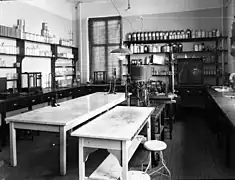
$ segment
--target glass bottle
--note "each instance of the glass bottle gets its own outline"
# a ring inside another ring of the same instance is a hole
[[[160,40],[160,34],[158,30],[156,33],[156,40]]]
[[[137,32],[137,41],[140,41],[141,40],[141,36],[140,32]]]
[[[152,40],[152,33],[150,32],[148,32],[148,40]]]
[[[145,41],[148,41],[148,32],[144,32]]]
[[[155,37],[155,32],[152,32],[151,35],[152,37],[151,38],[154,42],[156,39],[155,40],[156,35]]]
[[[136,39],[136,35],[135,31],[132,35],[132,40],[135,41],[136,41],[137,37]]]
[[[144,41],[144,32],[141,32],[140,35],[140,40],[143,41]]]

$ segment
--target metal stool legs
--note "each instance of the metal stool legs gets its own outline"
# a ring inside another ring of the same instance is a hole
[[[151,173],[149,173],[150,176],[156,173],[159,173],[160,174],[168,177],[171,178],[171,173],[167,166],[166,167],[166,163],[164,159],[162,151],[159,152],[159,153],[161,161],[162,166],[160,167],[156,170]],[[164,170],[165,168],[166,172],[166,173],[160,171],[163,169]]]

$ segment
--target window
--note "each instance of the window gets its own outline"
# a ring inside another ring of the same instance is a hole
[[[108,80],[112,79],[112,73],[115,67],[116,69],[116,73],[117,81],[121,79],[121,64],[120,60],[118,60],[117,56],[110,54],[110,51],[119,47],[121,43],[122,31],[122,27],[121,18],[120,16],[117,16],[113,17],[93,18],[89,18],[88,22],[89,36],[89,41],[90,67],[90,79],[94,79],[94,72],[98,71],[102,71],[106,72]]]

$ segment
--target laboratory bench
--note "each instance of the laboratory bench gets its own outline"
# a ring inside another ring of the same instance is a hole
[[[91,84],[85,84],[75,87],[63,88],[53,89],[55,90],[48,88],[44,89],[43,88],[41,92],[33,93],[20,93],[16,96],[9,96],[9,98],[3,99],[0,100],[0,112],[1,116],[0,127],[0,148],[1,150],[1,145],[5,145],[7,143],[6,140],[8,136],[9,132],[9,128],[5,121],[6,117],[14,115],[32,110],[38,108],[50,105],[56,100],[56,103],[59,103],[65,101],[69,99],[72,99],[86,95],[96,92],[108,92],[109,88],[108,84],[95,85]],[[125,92],[125,86],[117,85],[116,87],[116,91],[119,92]],[[125,102],[121,104],[125,106]]]

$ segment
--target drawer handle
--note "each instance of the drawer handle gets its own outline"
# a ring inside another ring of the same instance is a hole
[[[15,103],[14,102],[13,106],[17,106],[19,104]]]
[[[190,90],[185,91],[188,93],[190,93]]]
[[[32,100],[32,103],[36,102],[34,101],[36,100]]]

